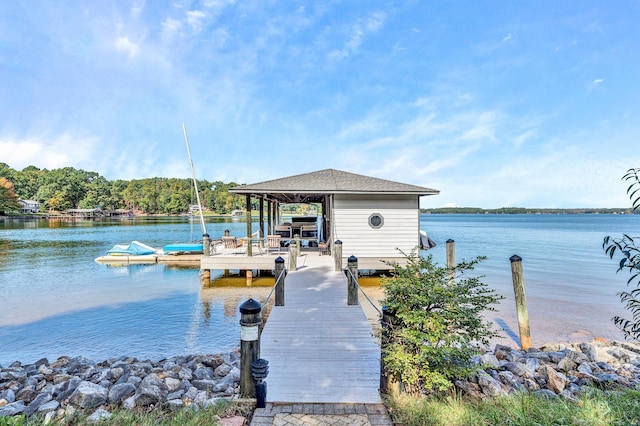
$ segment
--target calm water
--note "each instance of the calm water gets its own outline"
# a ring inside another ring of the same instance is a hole
[[[147,218],[129,221],[81,221],[77,222],[15,221],[0,222],[0,365],[15,361],[32,362],[42,357],[53,359],[61,355],[81,355],[95,360],[124,355],[155,359],[186,353],[227,351],[239,345],[238,305],[251,296],[263,301],[270,289],[266,287],[201,289],[197,269],[174,268],[163,265],[137,265],[126,267],[110,267],[93,261],[115,244],[138,240],[155,247],[174,242],[184,242],[201,235],[200,227],[185,219]],[[616,264],[604,255],[601,246],[603,236],[634,232],[640,224],[640,216],[614,215],[422,215],[421,226],[439,245],[431,251],[438,262],[444,263],[446,239],[456,240],[456,256],[459,261],[481,255],[489,258],[476,270],[485,276],[484,280],[507,298],[490,318],[507,329],[505,340],[514,339],[513,330],[517,331],[509,257],[515,253],[522,257],[534,345],[551,339],[560,341],[598,336],[617,339],[621,336],[611,324],[610,317],[623,312],[615,292],[625,289],[627,275],[615,274]],[[217,220],[206,224],[211,237],[221,236],[226,228],[234,235],[245,235],[246,223]]]

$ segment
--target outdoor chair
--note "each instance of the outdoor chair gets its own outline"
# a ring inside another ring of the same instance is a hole
[[[318,251],[320,256],[324,255],[322,254],[330,255],[330,252],[329,248],[330,242],[328,242],[320,241],[318,245]]]
[[[267,235],[267,253],[268,253],[272,251],[277,251],[277,253],[280,253],[281,247],[281,242],[282,236],[280,235]]]
[[[236,237],[232,236],[223,236],[222,239],[224,246],[225,249],[230,249],[234,250],[242,246],[242,242],[239,242]]]

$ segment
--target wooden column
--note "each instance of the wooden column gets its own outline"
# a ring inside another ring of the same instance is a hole
[[[337,239],[334,243],[333,248],[334,248],[333,252],[334,258],[335,271],[341,271],[342,269],[342,241]]]
[[[446,241],[446,256],[447,268],[449,268],[448,276],[449,275],[448,279],[450,283],[455,279],[455,269],[454,269],[456,265],[455,260],[455,242],[452,238]]]
[[[284,306],[285,302],[285,279],[286,273],[284,265],[284,259],[280,256],[275,259],[275,273],[276,285],[275,292],[275,306]]]
[[[528,350],[531,346],[530,330],[525,292],[522,262],[522,258],[517,255],[513,255],[510,259],[511,263],[512,275],[519,328],[521,346],[522,350]]]
[[[358,283],[357,279],[358,275],[358,259],[353,255],[348,258],[348,271],[347,275],[348,281],[348,305],[358,305]]]
[[[259,231],[260,247],[264,247],[263,243],[265,234],[264,231],[264,198],[260,197],[259,200]]]
[[[251,202],[251,196],[247,194],[246,199],[246,224],[248,243],[247,252],[246,250],[247,256],[252,256],[252,247],[251,243],[252,231],[252,225]]]
[[[240,322],[241,328],[241,349],[240,380],[240,396],[243,398],[253,398],[256,396],[255,391],[255,385],[251,373],[251,367],[253,362],[260,358],[260,327],[262,323],[261,312],[262,308],[259,302],[249,299],[239,306],[239,310],[241,314],[241,318]]]

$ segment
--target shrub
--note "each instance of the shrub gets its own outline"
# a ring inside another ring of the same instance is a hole
[[[624,291],[617,293],[626,309],[630,311],[632,315],[631,320],[618,316],[613,317],[614,324],[623,332],[626,339],[640,341],[640,249],[636,244],[634,238],[624,233],[621,238],[613,238],[607,235],[604,239],[603,246],[606,254],[612,259],[618,253],[620,257],[617,272],[627,269],[631,275],[627,282],[628,287],[636,287],[632,290],[628,291]],[[631,169],[621,178],[631,182],[627,190],[634,211],[640,210],[640,169]]]
[[[482,347],[489,344],[489,339],[498,335],[492,328],[492,323],[481,317],[484,310],[494,311],[493,305],[503,298],[481,281],[479,277],[466,277],[465,272],[473,269],[484,258],[479,257],[470,262],[462,262],[452,268],[442,267],[435,264],[431,256],[424,258],[414,251],[406,257],[407,263],[403,266],[394,263],[394,275],[383,280],[385,295],[383,303],[387,311],[394,315],[391,330],[383,335],[383,356],[387,372],[403,383],[405,390],[412,393],[442,391],[452,387],[452,379],[470,377],[478,368],[469,362],[471,357],[479,353]]]

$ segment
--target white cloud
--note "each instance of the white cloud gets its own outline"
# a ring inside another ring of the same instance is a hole
[[[0,150],[3,154],[3,161],[13,168],[19,170],[30,165],[50,169],[71,166],[82,168],[86,167],[94,157],[100,157],[95,149],[99,146],[94,138],[78,138],[66,133],[52,138],[41,136],[31,137],[23,139],[16,139],[8,137],[0,138]]]
[[[358,52],[359,48],[367,35],[376,33],[383,27],[386,17],[385,13],[379,12],[375,12],[365,19],[360,19],[350,27],[347,41],[345,43],[342,49],[337,49],[330,52],[328,56],[332,59],[344,59]]]
[[[131,41],[126,37],[117,37],[115,44],[116,50],[123,52],[133,59],[138,55],[139,50],[139,46]]]
[[[188,24],[194,31],[199,32],[202,30],[203,22],[206,17],[206,15],[203,11],[199,10],[192,10],[186,12],[186,20]]]

